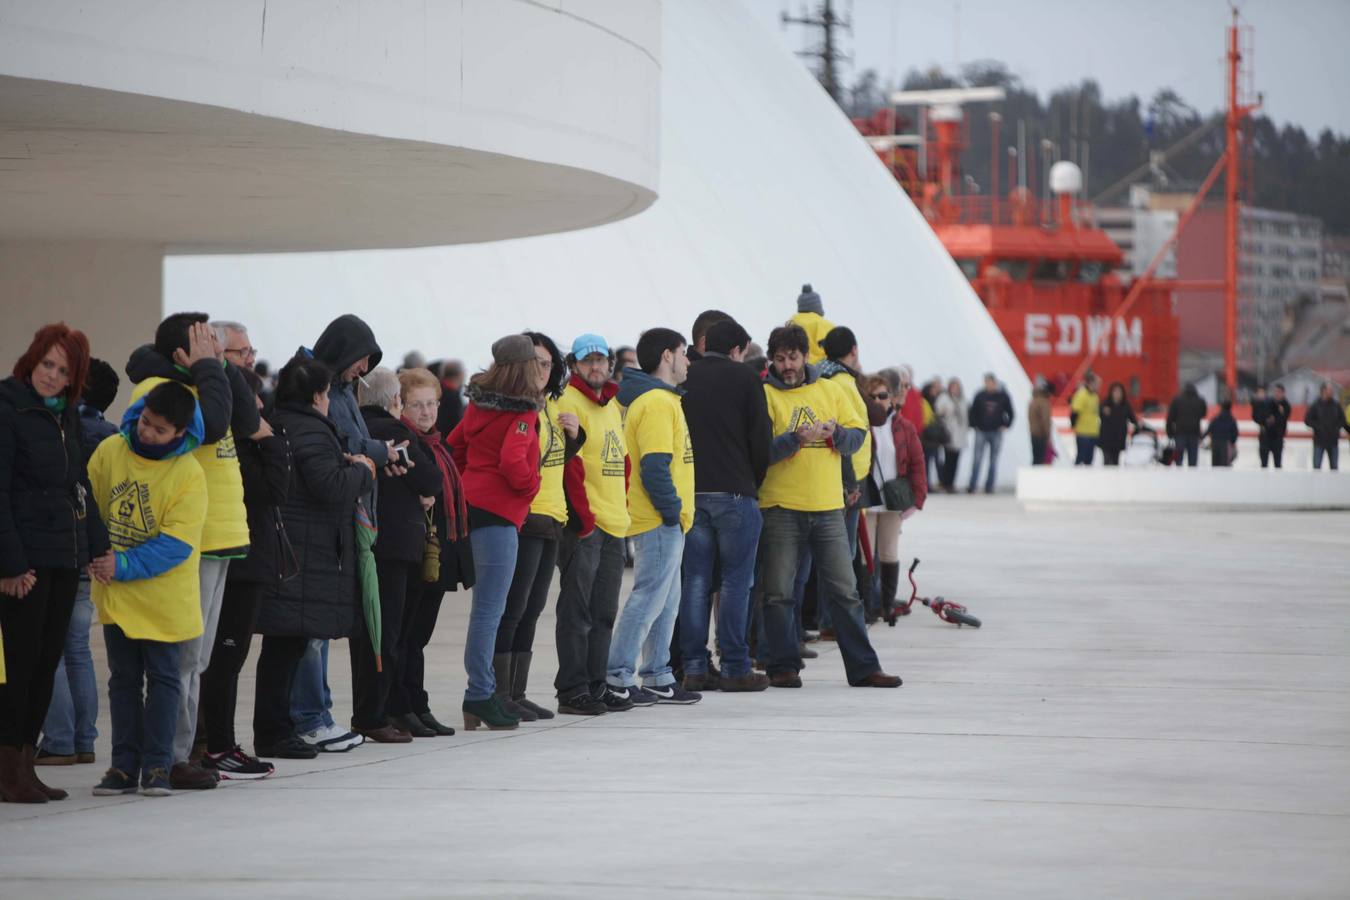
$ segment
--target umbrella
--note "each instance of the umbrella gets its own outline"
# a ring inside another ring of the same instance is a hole
[[[356,558],[364,618],[375,656],[377,672],[382,672],[382,622],[377,571],[372,549],[378,533],[377,529],[363,504],[358,504],[356,515]]]

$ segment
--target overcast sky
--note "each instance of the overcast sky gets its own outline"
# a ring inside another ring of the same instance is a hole
[[[875,68],[883,77],[937,64],[950,71],[956,60],[1000,59],[1044,98],[1051,89],[1095,78],[1108,101],[1134,93],[1146,102],[1159,87],[1170,86],[1204,115],[1225,105],[1225,31],[1230,15],[1226,0],[880,0],[834,0],[837,13],[852,10],[853,34],[843,33],[842,48],[853,53],[855,64],[842,70],[846,85],[864,68]],[[1265,95],[1264,112],[1278,123],[1299,123],[1314,136],[1325,127],[1350,135],[1350,0],[1246,0],[1240,4],[1244,21],[1255,27],[1254,65],[1256,89]],[[789,50],[806,49],[820,31],[778,23],[783,10],[799,16],[804,5],[814,11],[819,0],[744,0]]]

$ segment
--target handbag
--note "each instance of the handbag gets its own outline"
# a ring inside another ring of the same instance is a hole
[[[278,553],[277,568],[279,582],[285,582],[299,576],[301,568],[300,563],[288,536],[281,513],[279,508],[273,506],[272,511],[277,538]]]
[[[434,584],[440,581],[441,575],[441,548],[438,534],[431,510],[424,510],[427,522],[422,565],[422,581],[427,584]]]
[[[915,503],[912,488],[906,478],[897,478],[886,481],[882,486],[882,497],[885,508],[889,511],[903,512],[913,507]]]

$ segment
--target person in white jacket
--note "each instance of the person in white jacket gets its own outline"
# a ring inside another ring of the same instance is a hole
[[[946,391],[939,395],[934,413],[944,424],[948,433],[948,437],[939,474],[939,483],[945,493],[955,493],[954,485],[959,459],[969,440],[968,404],[965,399],[960,379],[953,377],[948,383]]]

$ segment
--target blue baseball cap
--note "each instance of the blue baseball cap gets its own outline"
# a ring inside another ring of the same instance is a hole
[[[589,355],[597,353],[608,356],[610,352],[609,346],[604,338],[596,334],[586,333],[577,337],[572,344],[571,353],[574,358],[579,361]]]

